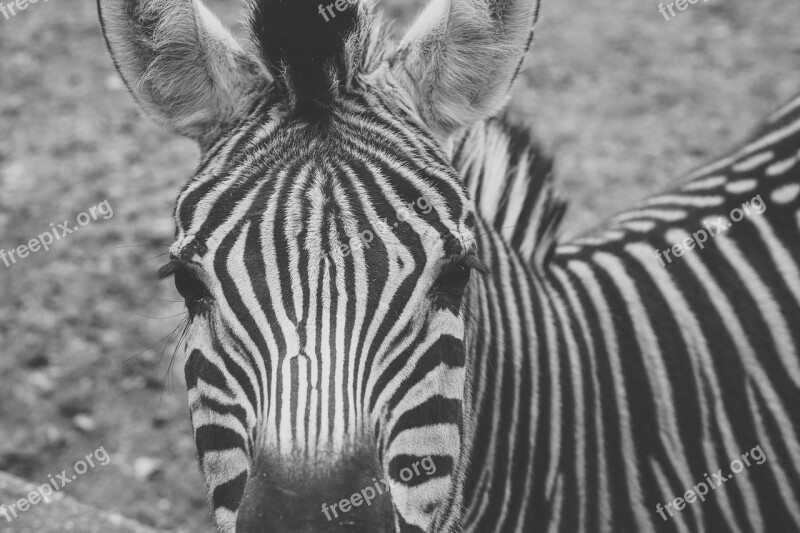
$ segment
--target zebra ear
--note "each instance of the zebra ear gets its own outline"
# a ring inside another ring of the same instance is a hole
[[[198,0],[98,0],[98,10],[105,38],[116,67],[133,96],[144,110],[158,122],[180,134],[195,140],[205,147],[214,141],[226,127],[244,115],[254,99],[265,91],[270,79],[263,66],[246,54],[217,18]]]
[[[394,76],[411,95],[420,113],[434,131],[445,137],[462,127],[492,116],[499,112],[506,103],[512,86],[532,41],[534,25],[538,16],[538,0],[432,0],[406,35],[391,63]]]

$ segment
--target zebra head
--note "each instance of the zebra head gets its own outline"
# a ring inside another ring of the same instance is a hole
[[[158,121],[201,145],[202,163],[178,197],[175,208],[176,240],[161,276],[173,275],[190,313],[185,371],[198,454],[214,517],[219,531],[460,531],[460,486],[465,466],[461,449],[468,409],[464,298],[472,270],[485,271],[475,247],[476,214],[448,155],[448,140],[455,132],[500,111],[531,40],[538,5],[532,0],[435,0],[398,45],[389,45],[368,7],[351,0],[322,4],[305,0],[266,0],[253,4],[250,14],[251,52],[245,52],[199,0],[99,0],[100,15],[114,63],[139,104]]]

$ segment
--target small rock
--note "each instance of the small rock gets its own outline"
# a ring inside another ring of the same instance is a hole
[[[138,376],[132,377],[127,377],[123,379],[120,385],[121,389],[126,391],[137,390],[141,390],[145,388],[147,384],[147,382],[144,377]]]
[[[119,91],[125,90],[125,87],[120,77],[115,74],[115,75],[108,76],[105,80],[105,87],[110,90],[114,90]]]
[[[30,374],[29,379],[30,384],[41,392],[46,393],[52,392],[54,389],[54,384],[52,380],[46,373],[42,372],[34,372]]]
[[[66,445],[68,440],[66,436],[59,428],[53,425],[47,425],[42,429],[43,439],[48,449],[53,450],[61,449]]]
[[[141,457],[134,460],[132,469],[134,477],[139,480],[146,481],[150,479],[161,471],[162,465],[162,461],[148,457]]]
[[[91,412],[92,408],[92,404],[88,396],[86,397],[78,395],[73,395],[60,401],[59,406],[59,412],[66,417],[73,417]]]
[[[93,432],[96,428],[96,424],[92,418],[84,414],[80,414],[73,417],[72,421],[74,426],[79,430],[85,433],[89,433]]]

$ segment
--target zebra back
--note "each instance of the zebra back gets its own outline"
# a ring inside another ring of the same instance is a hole
[[[787,531],[800,529],[800,429],[795,408],[800,400],[800,245],[800,97],[778,111],[737,151],[691,174],[679,185],[645,200],[583,236],[558,244],[553,254],[534,260],[548,240],[514,238],[520,234],[543,235],[538,229],[559,218],[564,205],[552,199],[549,164],[531,165],[536,150],[526,134],[508,135],[509,128],[498,121],[469,134],[456,152],[456,161],[476,201],[487,234],[478,239],[483,260],[493,269],[492,280],[477,282],[469,306],[473,319],[469,350],[472,362],[473,428],[465,499],[467,531],[520,531],[530,527],[559,531]],[[523,212],[530,223],[505,228]],[[528,143],[527,152],[513,148],[521,141]],[[529,242],[537,246],[532,262]],[[520,202],[540,209],[519,209]]]

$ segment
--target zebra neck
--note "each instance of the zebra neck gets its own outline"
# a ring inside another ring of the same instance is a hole
[[[545,279],[495,232],[482,226],[479,247],[483,259],[493,270],[490,275],[477,281],[467,299],[467,351],[468,369],[464,459],[466,479],[464,499],[465,523],[473,531],[491,531],[496,520],[514,516],[526,502],[546,502],[552,494],[558,463],[558,447],[551,426],[559,423],[563,408],[559,383],[562,363],[558,354],[563,334],[558,330],[557,322],[562,326],[567,322],[555,320],[555,312],[549,296],[551,292]]]

